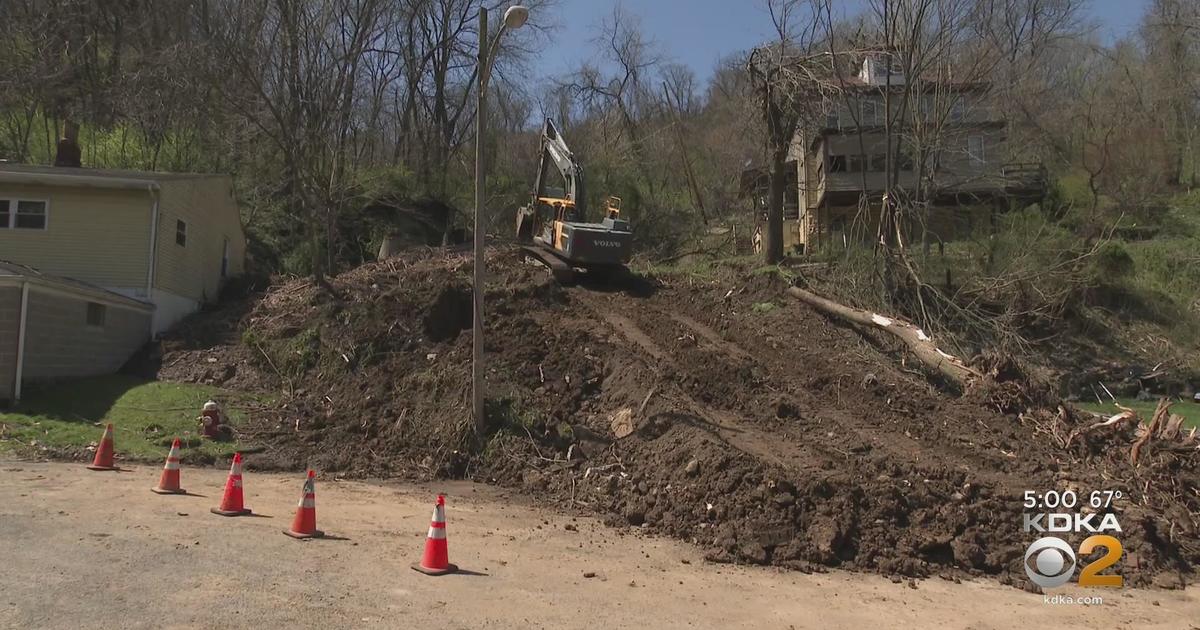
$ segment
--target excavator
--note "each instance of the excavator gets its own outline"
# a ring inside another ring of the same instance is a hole
[[[553,121],[547,117],[541,136],[539,167],[531,203],[518,211],[516,228],[518,240],[526,254],[549,267],[556,280],[564,284],[573,283],[577,269],[591,276],[606,276],[614,272],[624,271],[631,254],[633,233],[627,220],[621,218],[621,201],[619,197],[608,197],[603,217],[599,223],[587,222],[587,208],[582,167],[573,155]]]

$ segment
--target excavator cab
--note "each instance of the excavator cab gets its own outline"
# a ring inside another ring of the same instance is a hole
[[[540,163],[531,202],[517,213],[517,239],[526,244],[525,251],[550,267],[560,281],[571,281],[575,269],[591,270],[622,268],[632,253],[632,231],[627,220],[620,218],[621,202],[620,197],[608,197],[604,218],[598,223],[587,223],[586,200],[582,167],[575,159],[552,120],[547,119],[542,134]]]

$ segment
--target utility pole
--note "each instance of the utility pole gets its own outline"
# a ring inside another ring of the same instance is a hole
[[[473,322],[472,345],[472,405],[476,434],[482,437],[487,427],[485,408],[485,375],[483,323],[483,308],[485,284],[485,248],[483,208],[486,191],[485,139],[486,135],[486,94],[494,57],[501,37],[506,30],[522,27],[528,18],[528,8],[516,4],[505,11],[503,23],[493,39],[489,42],[487,7],[480,6],[479,20],[478,81],[476,127],[475,201],[473,240]]]
[[[489,66],[488,53],[488,13],[486,7],[480,6],[479,13],[478,87],[476,125],[475,200],[473,241],[474,257],[473,280],[473,327],[472,386],[473,415],[477,435],[482,435],[486,429],[484,376],[485,370],[483,348],[483,309],[485,274],[485,244],[482,212],[486,183],[484,142],[486,127],[486,89]]]

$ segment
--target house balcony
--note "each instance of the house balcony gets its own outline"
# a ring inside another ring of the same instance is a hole
[[[955,204],[996,200],[1006,198],[1029,201],[1040,199],[1047,192],[1048,176],[1045,166],[1040,163],[1025,162],[983,166],[962,164],[938,172],[938,182],[935,204]],[[809,207],[819,207],[826,203],[835,206],[856,204],[864,190],[872,199],[881,196],[887,182],[883,172],[841,172],[825,174],[814,182],[808,192]],[[917,185],[915,173],[903,170],[895,183],[900,188],[912,190]]]

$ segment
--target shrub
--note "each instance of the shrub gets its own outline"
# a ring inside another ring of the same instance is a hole
[[[1109,241],[1100,246],[1090,262],[1093,282],[1099,284],[1119,282],[1133,274],[1135,270],[1135,261],[1122,243],[1118,241]]]

